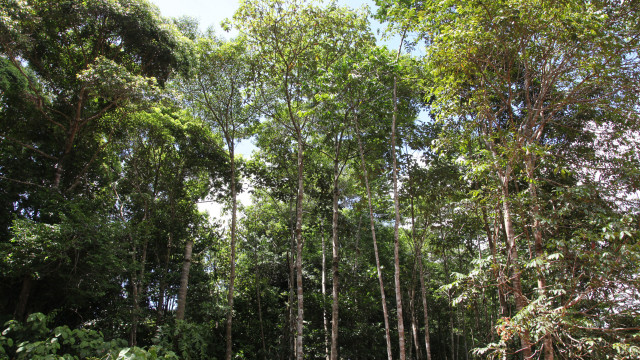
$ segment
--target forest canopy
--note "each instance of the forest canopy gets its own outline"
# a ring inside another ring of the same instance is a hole
[[[231,40],[201,29],[193,18],[164,18],[156,6],[145,0],[0,0],[0,208],[0,351],[0,359],[459,359],[640,359],[640,5],[633,1],[433,1],[377,0],[374,12],[327,2],[295,0],[245,0],[226,25],[239,33]],[[379,45],[370,23],[374,17],[399,39],[398,48]],[[210,216],[202,204],[219,203],[222,215]],[[253,153],[243,153],[238,144],[252,142]]]

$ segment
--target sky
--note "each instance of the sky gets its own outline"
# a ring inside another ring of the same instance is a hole
[[[211,26],[215,29],[216,34],[229,38],[234,36],[238,33],[232,32],[228,34],[222,31],[220,24],[224,19],[231,18],[236,10],[239,6],[239,0],[183,0],[179,1],[173,0],[149,0],[160,8],[161,14],[165,17],[175,17],[188,16],[198,19],[202,30],[205,30]],[[377,8],[373,0],[336,0],[339,5],[346,6],[357,9],[363,6],[368,6],[372,12]],[[379,22],[374,19],[370,19],[374,33],[383,27]],[[396,49],[398,41],[385,41],[381,44],[388,44],[391,48]]]

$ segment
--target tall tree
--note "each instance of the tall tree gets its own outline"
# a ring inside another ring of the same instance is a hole
[[[175,245],[184,244],[185,256],[180,274],[176,318],[180,320],[184,319],[190,266],[195,234],[189,229],[197,227],[200,220],[197,214],[196,201],[208,194],[214,181],[218,184],[226,164],[221,153],[219,141],[210,130],[201,126],[201,122],[184,112],[167,108],[157,108],[149,112],[138,112],[132,116],[132,124],[125,138],[117,140],[125,147],[121,160],[123,167],[121,176],[112,186],[118,201],[118,211],[120,219],[127,228],[131,251],[132,272],[130,282],[133,311],[130,344],[136,345],[137,326],[141,313],[140,305],[148,287],[148,272],[155,255],[159,258],[160,249],[154,246],[154,238],[165,234],[167,252]],[[169,271],[165,264],[160,271]]]
[[[405,24],[422,34],[428,45],[425,59],[433,79],[433,86],[429,91],[435,100],[433,104],[442,119],[462,119],[461,124],[469,134],[480,134],[491,163],[499,178],[503,219],[507,242],[507,260],[512,270],[512,287],[517,309],[524,317],[525,307],[531,304],[543,304],[544,312],[552,312],[545,268],[546,250],[551,244],[543,238],[544,226],[540,190],[545,181],[540,172],[545,161],[554,161],[558,127],[569,118],[582,117],[582,122],[574,125],[579,132],[589,132],[588,120],[596,120],[583,115],[586,109],[609,114],[605,121],[615,125],[637,123],[637,99],[638,58],[634,55],[640,43],[636,6],[629,3],[620,6],[607,2],[591,2],[573,1],[550,4],[505,1],[488,4],[474,1],[462,3],[448,2],[407,5],[400,2],[385,2],[384,14],[398,24]],[[522,284],[522,266],[519,258],[512,187],[521,179],[526,179],[528,190],[527,228],[532,229],[536,261],[537,301],[530,302]],[[545,359],[554,359],[553,326],[545,325],[542,331],[532,335],[533,327],[522,326],[519,332],[522,353],[527,358],[532,358],[535,344],[539,333]]]
[[[230,239],[230,270],[228,292],[228,309],[226,329],[226,359],[232,359],[232,332],[233,308],[236,256],[237,180],[238,176],[237,171],[235,150],[238,142],[250,135],[248,132],[257,119],[258,113],[256,98],[252,93],[252,86],[257,73],[252,63],[251,56],[242,40],[226,42],[210,38],[201,38],[198,43],[197,64],[193,71],[193,77],[184,83],[183,88],[196,113],[202,117],[215,129],[221,133],[226,144],[230,162],[230,192],[231,212]]]
[[[397,92],[398,90],[398,78],[394,73],[393,89],[392,91],[393,103],[391,138],[392,175],[393,177],[393,193],[395,220],[394,225],[394,276],[396,299],[397,318],[399,345],[399,358],[403,360],[406,358],[404,322],[403,314],[402,293],[400,278],[399,237],[399,230],[401,219],[400,214],[400,210],[398,186],[398,171],[396,150],[397,142],[397,132],[398,104]],[[403,33],[395,60],[397,64],[400,57],[405,34]]]
[[[354,83],[348,81],[354,68],[352,58],[359,57],[359,53],[370,49],[373,44],[373,37],[368,30],[365,14],[342,9],[342,23],[348,26],[334,29],[335,35],[340,37],[341,41],[324,47],[323,51],[330,51],[333,55],[328,57],[329,63],[319,65],[327,72],[317,80],[319,87],[319,92],[316,98],[330,100],[317,107],[321,114],[313,128],[318,130],[318,134],[325,134],[316,140],[321,143],[319,150],[329,158],[333,165],[332,180],[332,295],[331,359],[338,359],[339,285],[339,271],[340,259],[339,230],[338,226],[340,213],[339,202],[341,196],[340,191],[340,181],[345,168],[349,163],[355,152],[356,147],[352,139],[350,120],[353,116],[351,94]],[[327,147],[326,152],[322,145]]]
[[[269,115],[287,131],[295,142],[297,150],[297,174],[296,225],[295,229],[296,247],[295,265],[296,269],[297,297],[296,339],[295,346],[296,358],[301,360],[304,352],[303,345],[304,303],[302,261],[303,250],[302,223],[304,191],[304,159],[309,126],[317,117],[313,110],[319,101],[316,97],[320,89],[313,84],[321,74],[335,62],[339,60],[346,48],[338,39],[361,27],[353,25],[358,18],[333,5],[324,8],[295,1],[270,0],[270,1],[242,4],[235,16],[235,23],[247,37],[249,43],[255,47],[256,54],[264,64],[268,87],[273,89],[278,98],[276,108]]]
[[[2,118],[2,147],[24,148],[24,161],[40,171],[36,177],[22,180],[14,178],[12,171],[7,171],[0,181],[12,183],[11,187],[33,200],[41,190],[57,192],[68,198],[91,189],[92,181],[97,181],[99,162],[114,133],[127,105],[138,104],[152,93],[157,84],[162,84],[174,69],[185,65],[179,33],[172,26],[165,26],[156,9],[146,2],[133,0],[108,2],[96,1],[79,2],[71,1],[13,1],[4,1],[0,13],[3,20],[0,24],[0,53],[15,70],[14,74],[27,84],[21,95],[31,103],[35,113],[21,122],[12,123],[9,118]],[[31,281],[25,277],[18,308],[23,309],[30,292]],[[21,201],[36,212],[46,204]],[[39,136],[24,131],[24,126],[38,129]],[[22,310],[15,315],[22,318]],[[22,184],[19,190],[15,184]]]

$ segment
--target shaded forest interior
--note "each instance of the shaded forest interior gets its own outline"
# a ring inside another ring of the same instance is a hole
[[[225,40],[189,18],[166,18],[147,0],[0,0],[0,214],[0,359],[451,359],[640,359],[640,56],[640,5],[634,1],[425,1],[377,0],[375,12],[326,3],[291,0],[245,0],[224,26],[238,30],[237,38]],[[396,50],[378,45],[369,22],[373,16],[401,39]],[[216,202],[224,214],[211,217],[201,209]],[[253,154],[241,154],[238,144],[252,141]]]

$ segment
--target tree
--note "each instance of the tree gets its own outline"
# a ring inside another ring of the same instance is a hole
[[[201,120],[191,117],[187,112],[165,108],[157,108],[149,112],[139,112],[132,115],[132,124],[126,137],[120,141],[125,149],[121,161],[123,165],[122,174],[112,186],[117,200],[119,219],[127,229],[131,256],[131,276],[129,280],[133,310],[130,344],[136,346],[138,318],[141,314],[140,303],[146,296],[149,266],[159,266],[158,273],[167,272],[172,247],[184,243],[185,255],[180,272],[176,319],[184,321],[189,274],[196,230],[201,220],[197,214],[196,201],[208,195],[213,184],[219,184],[227,165],[221,152],[219,141],[210,130],[202,126]],[[163,273],[158,298],[158,312],[163,311],[166,281]],[[166,253],[165,264],[151,262],[155,257],[159,259],[163,246]],[[154,245],[156,237],[166,239],[165,246]]]
[[[637,96],[638,58],[634,55],[638,50],[637,9],[629,4],[618,6],[607,2],[583,3],[579,1],[539,5],[531,3],[496,2],[489,4],[474,1],[461,4],[450,2],[406,6],[402,3],[385,4],[383,14],[394,22],[408,26],[420,33],[428,44],[425,62],[433,77],[430,92],[434,99],[433,107],[440,118],[461,127],[471,136],[478,134],[486,149],[481,155],[497,173],[500,183],[502,213],[507,240],[507,260],[512,270],[512,283],[517,311],[523,316],[535,305],[544,304],[542,312],[552,312],[544,262],[553,244],[543,238],[545,230],[540,191],[545,181],[541,174],[543,165],[558,155],[554,145],[563,140],[553,137],[566,118],[582,118],[582,122],[575,124],[577,132],[589,132],[589,122],[595,118],[583,117],[586,109],[609,114],[604,121],[610,124],[637,123]],[[514,222],[512,186],[521,179],[526,181],[528,189],[527,229],[532,230],[536,257],[537,301],[531,302],[527,297],[521,282],[522,270],[519,259]],[[540,340],[545,359],[554,359],[553,325],[545,324],[542,332],[531,333],[533,326],[520,327],[521,350],[526,359],[533,356],[533,344]]]
[[[249,136],[252,127],[257,120],[259,110],[252,88],[254,81],[257,77],[257,72],[252,62],[251,56],[242,40],[226,43],[215,39],[201,38],[198,43],[198,61],[196,66],[193,70],[194,74],[193,79],[184,83],[183,89],[196,113],[206,120],[208,124],[221,133],[226,144],[230,162],[230,190],[231,212],[230,239],[230,269],[228,295],[228,310],[226,330],[226,359],[231,359],[232,353],[232,330],[236,251],[237,179],[237,174],[235,154],[235,147],[240,140]]]
[[[369,32],[368,25],[365,21],[365,15],[342,9],[341,19],[344,27],[334,29],[335,35],[340,37],[341,41],[326,47],[322,51],[330,51],[329,63],[319,65],[327,72],[317,80],[319,91],[316,99],[325,99],[324,103],[317,107],[316,111],[320,113],[316,124],[312,124],[318,133],[325,135],[317,139],[321,144],[320,150],[333,164],[332,179],[332,280],[331,359],[338,359],[339,286],[339,267],[340,261],[339,230],[338,226],[340,213],[339,202],[341,196],[339,183],[344,170],[354,155],[355,148],[351,133],[351,119],[354,115],[352,109],[354,100],[350,97],[354,83],[348,81],[354,70],[352,58],[358,57],[360,52],[369,50],[373,45],[373,37]],[[328,146],[326,151],[321,147]]]
[[[347,46],[340,40],[343,36],[362,28],[355,25],[359,18],[334,5],[324,8],[295,1],[288,2],[276,0],[260,3],[243,3],[235,17],[235,22],[264,65],[264,77],[267,86],[277,97],[276,104],[269,115],[286,130],[290,137],[295,141],[297,149],[297,160],[296,239],[296,252],[297,314],[295,350],[297,359],[302,359],[304,350],[302,344],[303,334],[304,306],[302,262],[303,239],[302,234],[302,223],[304,191],[304,159],[309,127],[317,118],[314,109],[319,102],[316,97],[320,90],[313,84],[321,73],[341,58]]]
[[[58,201],[65,201],[78,194],[96,191],[93,185],[100,184],[104,177],[100,165],[105,150],[110,144],[129,105],[139,104],[150,95],[158,84],[163,84],[171,72],[185,64],[180,37],[174,27],[164,26],[155,8],[145,2],[135,1],[108,2],[42,1],[18,2],[6,0],[0,10],[3,21],[0,25],[0,50],[4,66],[23,86],[8,92],[7,101],[19,93],[27,101],[20,101],[23,107],[17,121],[2,115],[2,147],[20,158],[27,168],[33,169],[28,176],[23,176],[17,168],[3,164],[2,187],[23,195],[17,202],[23,217],[30,217]],[[24,309],[30,292],[31,280],[25,276],[17,309]],[[55,224],[58,220],[51,218],[38,220]],[[23,311],[16,311],[16,318],[23,318]],[[13,103],[9,112],[16,112],[21,107],[13,107]]]

